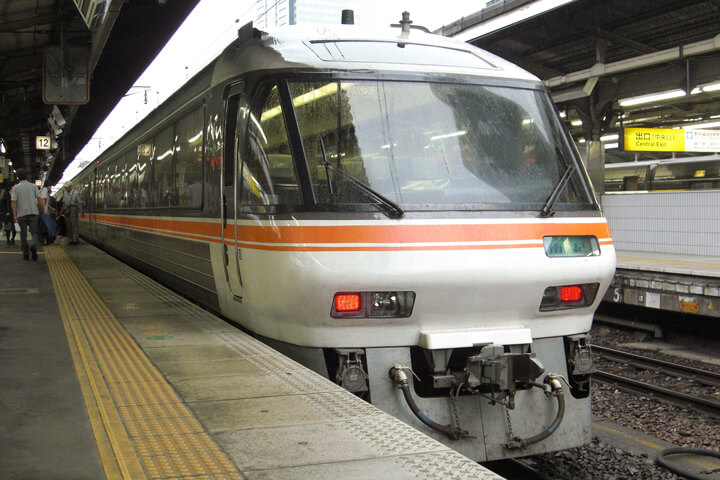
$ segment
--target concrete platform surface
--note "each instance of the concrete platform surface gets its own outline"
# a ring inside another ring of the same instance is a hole
[[[16,246],[0,250],[4,262],[0,288],[0,406],[0,478],[28,480],[126,478],[221,479],[502,479],[492,472],[381,411],[90,245],[49,246],[37,262],[24,262]]]

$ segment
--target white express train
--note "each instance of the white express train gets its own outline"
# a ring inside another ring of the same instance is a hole
[[[243,26],[235,43],[73,179],[85,199],[82,236],[241,326],[278,349],[398,417],[474,459],[484,461],[568,448],[590,441],[589,380],[593,367],[587,336],[595,310],[611,280],[615,266],[614,246],[588,177],[541,81],[500,58],[466,44],[412,28],[406,20],[400,26],[377,30],[348,25],[285,28],[267,33]]]

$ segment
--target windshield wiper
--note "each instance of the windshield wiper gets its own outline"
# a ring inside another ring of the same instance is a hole
[[[361,181],[332,164],[328,161],[323,140],[321,137],[320,143],[323,160],[320,164],[326,168],[326,173],[328,168],[348,181],[362,191],[379,202],[374,205],[382,206],[382,210],[389,218],[401,218],[404,214],[403,209],[396,203],[382,195]],[[329,175],[328,176],[328,182],[330,182]]]
[[[575,165],[570,164],[560,180],[556,185],[544,205],[540,212],[540,216],[545,217],[551,216],[555,213],[553,209],[554,204],[556,203],[560,195],[563,191],[569,180],[576,169]]]

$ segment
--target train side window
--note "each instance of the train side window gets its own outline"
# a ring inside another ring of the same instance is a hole
[[[98,166],[96,173],[96,205],[97,209],[104,209],[106,206],[105,200],[107,189],[107,168],[106,164],[101,164],[103,165]]]
[[[137,170],[137,154],[135,150],[131,150],[125,154],[125,165],[127,181],[126,184],[126,189],[124,197],[124,206],[130,208],[136,207],[137,181],[138,181]]]
[[[118,169],[118,165],[122,157],[119,159],[117,158],[110,161],[108,165],[107,176],[108,182],[108,188],[105,197],[106,208],[118,208],[120,203],[120,185],[121,169]]]
[[[174,132],[174,126],[169,126],[163,130],[154,137],[153,168],[155,179],[154,204],[161,207],[174,205],[173,200],[176,196],[172,164]]]
[[[177,204],[197,208],[202,206],[202,169],[203,147],[203,121],[202,108],[198,108],[180,120],[177,125],[174,160],[176,189],[178,193]]]
[[[268,84],[263,88],[250,114],[243,154],[237,163],[240,167],[241,203],[245,205],[298,205],[302,203],[297,177],[288,139],[286,127],[282,112],[278,90],[274,84]]]
[[[136,192],[136,199],[135,203],[136,207],[141,208],[152,206],[149,193],[151,189],[152,181],[152,139],[148,139],[142,143],[137,145],[137,164],[138,188]]]

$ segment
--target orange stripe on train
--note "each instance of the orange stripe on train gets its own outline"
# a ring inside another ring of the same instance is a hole
[[[454,245],[442,245],[405,246],[401,249],[427,249],[500,248],[501,246],[468,245],[464,246],[457,243],[484,242],[522,242],[514,245],[506,245],[501,248],[526,248],[539,245],[523,243],[551,235],[593,235],[600,239],[603,245],[611,244],[609,228],[605,221],[590,223],[548,223],[447,224],[425,225],[346,225],[324,226],[275,226],[239,225],[239,243],[245,248],[271,249],[336,250],[342,246],[350,250],[368,249],[377,250],[398,248],[391,246],[372,246],[364,247],[357,244],[449,243]],[[96,220],[100,223],[181,237],[221,241],[221,226],[219,222],[201,222],[190,220],[170,220],[139,217],[97,215]],[[226,241],[235,237],[234,225],[227,225],[224,232]],[[326,244],[322,246],[310,247],[313,244]]]

